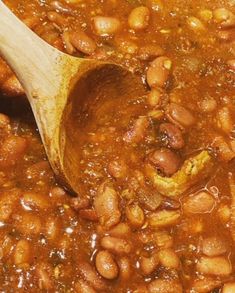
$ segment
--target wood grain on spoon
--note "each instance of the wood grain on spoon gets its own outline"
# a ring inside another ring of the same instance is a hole
[[[78,179],[79,158],[77,150],[79,146],[79,137],[82,136],[82,130],[85,124],[89,123],[89,118],[100,120],[98,108],[101,102],[110,99],[114,99],[124,95],[130,96],[139,95],[145,91],[141,83],[135,76],[125,69],[117,65],[93,60],[72,57],[57,50],[46,43],[35,34],[24,24],[0,1],[0,52],[4,58],[12,68],[23,86],[33,111],[41,136],[48,157],[55,174],[62,184],[75,192],[79,192],[78,187],[79,177]]]

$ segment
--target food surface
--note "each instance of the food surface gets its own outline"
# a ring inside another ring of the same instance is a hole
[[[140,77],[146,88],[146,95],[102,101],[98,101],[93,115],[88,116],[85,125],[78,124],[78,152],[81,158],[78,168],[80,192],[72,196],[56,182],[48,162],[31,112],[20,84],[4,60],[0,60],[0,280],[0,292],[116,293],[198,293],[215,292],[228,293],[235,292],[235,50],[235,0],[184,1],[180,0],[71,0],[63,1],[35,0],[5,0],[5,4],[36,33],[46,41],[60,50],[75,56],[115,62],[124,66]]]

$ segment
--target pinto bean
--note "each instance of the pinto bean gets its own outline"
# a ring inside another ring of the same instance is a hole
[[[66,21],[65,18],[58,13],[54,11],[49,11],[47,14],[48,19],[52,22],[56,24],[56,25],[60,27],[64,27],[66,25]]]
[[[61,222],[59,218],[51,217],[50,217],[46,220],[45,227],[45,234],[47,239],[50,240],[56,240],[60,232],[62,227]]]
[[[154,239],[158,247],[163,249],[164,248],[169,248],[173,246],[173,239],[171,235],[166,231],[163,230],[163,231],[160,230],[154,233]]]
[[[22,158],[26,150],[27,146],[27,140],[24,138],[16,136],[11,136],[7,138],[6,138],[1,147],[0,154],[0,166],[3,167],[7,167],[14,166],[18,160]]]
[[[147,117],[143,116],[140,116],[134,123],[131,129],[124,134],[123,140],[128,143],[137,143],[141,142],[144,138],[146,134],[147,129],[149,125],[149,121]]]
[[[222,293],[231,293],[235,292],[235,282],[227,282],[229,283],[225,283],[222,290]]]
[[[88,284],[92,285],[92,287],[98,291],[100,291],[105,290],[106,286],[106,285],[103,279],[99,278],[94,268],[87,262],[83,261],[79,261],[78,265],[77,267],[80,274]]]
[[[38,287],[42,290],[52,290],[54,286],[53,287],[52,274],[52,268],[49,264],[45,263],[40,263],[36,266],[36,270],[35,270],[38,281]]]
[[[74,47],[79,51],[85,54],[90,55],[96,50],[96,44],[86,33],[81,30],[76,30],[78,31],[73,31],[69,32],[69,40]]]
[[[233,27],[235,27],[235,16],[232,12],[225,8],[218,8],[213,11],[213,18],[215,21],[215,22],[219,24],[221,28],[225,28],[225,29]]]
[[[97,35],[102,36],[109,36],[114,34],[118,32],[121,26],[121,25],[120,21],[117,18],[113,17],[97,16],[93,18],[94,24],[94,28]]]
[[[15,205],[17,202],[20,196],[20,190],[16,189],[12,189],[5,193],[6,192],[1,193],[0,202],[0,221],[7,221],[10,217],[13,212]]]
[[[193,281],[193,283],[192,288],[193,292],[203,293],[207,293],[212,291],[217,288],[221,286],[221,280],[211,278],[207,277],[205,277],[201,279],[197,279]]]
[[[31,248],[30,243],[26,240],[22,239],[17,242],[14,252],[14,264],[16,265],[20,265],[28,263],[31,261]]]
[[[163,199],[161,195],[155,190],[151,189],[153,188],[146,189],[148,188],[139,188],[137,191],[138,200],[144,207],[146,209],[150,211],[155,211],[161,204]]]
[[[163,142],[164,142],[172,148],[175,149],[179,149],[183,148],[185,143],[183,138],[181,130],[175,125],[171,123],[164,123],[160,125],[159,129],[161,136]]]
[[[214,236],[215,237],[210,237],[203,239],[202,246],[202,252],[207,256],[218,256],[222,254],[226,253],[227,249],[227,245],[226,244],[221,238]]]
[[[98,190],[94,200],[94,207],[98,217],[101,225],[108,229],[117,224],[120,222],[121,213],[119,209],[119,201],[117,192],[114,189],[112,185],[108,182],[103,182],[105,183],[101,184]]]
[[[145,219],[145,216],[143,211],[139,205],[134,203],[135,204],[131,204],[126,207],[126,216],[130,225],[136,228],[140,228],[144,223]]]
[[[130,235],[131,230],[128,224],[124,223],[119,223],[110,230],[108,232],[109,235],[112,236],[120,238],[127,237]]]
[[[153,212],[154,213],[149,213],[148,218],[148,220],[150,227],[157,228],[159,228],[171,226],[177,224],[179,220],[181,215],[179,211],[178,210],[174,211],[162,210],[161,211]]]
[[[227,61],[227,63],[229,67],[232,71],[235,71],[235,59],[231,59]]]
[[[200,100],[199,106],[202,111],[206,113],[209,113],[215,111],[217,107],[217,103],[216,100],[211,97],[208,97],[206,98],[201,101]]]
[[[33,208],[46,209],[50,206],[49,198],[48,198],[44,195],[38,193],[30,192],[27,192],[23,193],[21,200],[23,206],[28,208],[31,209]]]
[[[187,22],[188,26],[196,32],[204,31],[205,30],[205,26],[204,25],[201,21],[201,20],[193,16],[189,16],[191,17],[188,17]]]
[[[106,279],[111,280],[117,278],[118,274],[118,267],[111,253],[105,250],[101,251],[100,251],[97,253],[95,262],[96,264],[96,268],[100,275]]]
[[[170,103],[167,108],[166,115],[169,121],[177,125],[181,128],[187,127],[191,127],[195,122],[195,118],[194,117],[189,110],[178,104],[174,103]]]
[[[141,30],[147,28],[148,24],[149,24],[150,12],[148,8],[144,6],[141,6],[134,8],[131,12],[128,18],[128,23],[131,29],[137,30]]]
[[[148,285],[148,287],[149,293],[181,293],[183,292],[181,284],[177,281],[176,280],[164,279],[157,279],[153,281]]]
[[[76,281],[74,288],[75,286],[75,292],[78,293],[94,293],[98,292],[91,287],[93,286],[91,286],[84,281],[83,280],[80,280]]]
[[[232,273],[232,269],[231,264],[225,257],[217,256],[219,257],[201,257],[198,262],[196,266],[196,268],[200,273],[208,275],[223,276],[227,276],[231,274]]]
[[[168,176],[170,176],[177,172],[180,167],[180,160],[178,156],[172,151],[166,148],[162,148],[157,150],[156,150],[149,154],[148,158],[151,163],[160,171],[165,175]]]
[[[218,125],[222,130],[223,131],[229,135],[232,131],[233,129],[234,123],[230,109],[226,106],[220,109],[219,110],[217,114],[217,123]]]
[[[128,254],[130,253],[132,248],[129,242],[126,240],[114,237],[108,236],[106,236],[101,239],[101,247],[118,255]]]
[[[79,210],[79,217],[83,218],[82,219],[91,221],[96,222],[99,220],[98,216],[96,212],[93,208],[86,208],[88,209],[83,209]]]
[[[16,225],[17,230],[21,233],[25,235],[34,236],[32,235],[37,235],[41,232],[42,228],[42,224],[40,218],[36,215],[32,213],[28,212],[24,212],[19,215],[17,215],[14,217],[16,221],[15,225]]]
[[[147,97],[147,101],[150,106],[155,107],[160,106],[161,101],[162,91],[159,89],[152,89],[149,93]]]
[[[214,197],[210,194],[204,191],[202,191],[198,193],[191,196],[187,197],[186,201],[183,204],[183,208],[184,212],[191,214],[195,214],[199,213],[200,214],[204,213],[208,213],[212,211],[215,205],[215,201]]]
[[[180,265],[180,261],[177,255],[173,250],[174,249],[167,248],[169,249],[161,249],[159,252],[159,260],[162,266],[166,267],[167,268],[174,269],[178,269]]]
[[[119,258],[118,257],[117,261],[119,268],[119,276],[123,281],[126,280],[130,279],[132,270],[131,269],[131,265],[128,257],[123,256]]]
[[[123,160],[117,159],[118,160],[111,161],[108,166],[108,171],[111,176],[117,179],[121,178],[125,178],[127,174],[127,166]]]
[[[163,56],[159,57],[157,57],[150,65],[149,69],[147,71],[147,81],[148,85],[152,88],[163,87],[165,86],[167,81],[168,81],[169,76],[172,65],[172,64],[171,60],[167,57]]]
[[[157,253],[155,253],[149,257],[142,256],[139,261],[140,263],[140,267],[141,271],[144,276],[147,276],[153,273],[157,268],[159,264],[159,258]]]
[[[2,113],[0,113],[0,129],[5,129],[10,127],[10,118],[6,115]]]

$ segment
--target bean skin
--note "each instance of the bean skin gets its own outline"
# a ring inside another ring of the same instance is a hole
[[[144,224],[145,216],[143,211],[139,205],[137,204],[131,204],[126,207],[126,216],[128,220],[128,221],[132,227],[139,228]]]
[[[215,236],[214,237],[210,237],[203,239],[202,244],[202,251],[205,255],[210,256],[218,256],[222,254],[226,253],[227,249],[226,243],[220,238]]]
[[[75,292],[78,293],[96,293],[98,292],[91,287],[93,286],[91,286],[84,281],[82,280],[78,280],[75,284]]]
[[[128,257],[123,256],[123,257],[118,258],[117,261],[119,268],[119,278],[123,279],[121,280],[126,280],[130,279],[132,271],[130,262]]]
[[[169,121],[177,125],[181,128],[184,128],[193,126],[195,123],[196,122],[194,117],[189,110],[178,104],[174,103],[170,103],[167,108],[166,115]]]
[[[100,251],[97,253],[95,262],[96,264],[96,268],[100,275],[106,279],[111,280],[117,278],[118,274],[118,267],[111,253],[105,250],[101,251]]]
[[[137,7],[132,10],[128,18],[128,23],[130,27],[131,28],[135,30],[141,30],[147,28],[148,24],[149,24],[150,12],[148,8],[144,6],[139,6],[141,7]]]
[[[189,214],[200,214],[207,213],[211,212],[215,205],[215,201],[214,197],[210,194],[204,191],[202,191],[200,192],[187,198],[186,200],[183,204],[183,211]]]
[[[224,285],[222,291],[222,293],[231,293],[235,292],[235,282],[230,282],[225,284]]]
[[[69,32],[69,39],[72,45],[79,51],[85,54],[90,55],[96,50],[96,43],[84,32],[80,30],[79,31],[73,32]]]
[[[31,259],[31,250],[30,243],[26,240],[22,239],[21,241],[20,239],[16,245],[14,252],[14,264],[19,265],[27,263],[29,263]]]
[[[117,18],[111,17],[97,16],[93,18],[94,24],[94,28],[97,35],[102,36],[109,36],[114,34],[118,32],[120,28],[121,24],[119,20]]]
[[[130,130],[125,133],[123,139],[125,142],[130,143],[140,143],[144,138],[146,134],[148,126],[149,126],[149,122],[148,118],[144,116],[140,116],[137,120],[135,120],[133,125]]]
[[[175,149],[179,149],[183,148],[185,143],[183,138],[181,130],[175,125],[171,123],[164,123],[160,125],[159,130],[163,141],[167,143],[171,148]]]
[[[201,257],[198,262],[196,266],[196,268],[200,273],[208,275],[221,276],[227,276],[231,274],[232,272],[232,268],[230,262],[224,257],[219,256],[217,257]]]
[[[123,160],[118,159],[110,162],[108,166],[108,171],[111,176],[117,179],[121,178],[125,178],[127,174],[127,166]]]
[[[168,57],[162,56],[161,57],[157,57],[150,65],[149,69],[147,71],[147,81],[148,85],[152,88],[163,87],[165,87],[166,83],[167,83],[172,65],[171,61]]]
[[[173,152],[170,150],[166,148],[161,148],[161,149],[153,151],[153,152],[149,154],[148,158],[151,163],[166,176],[170,176],[177,172],[180,166],[180,160],[178,156]]]
[[[108,250],[118,255],[129,254],[131,251],[131,246],[129,242],[123,239],[118,238],[114,237],[106,236],[101,239],[101,245],[103,248]]]
[[[153,281],[148,285],[148,287],[149,293],[181,293],[183,292],[182,287],[179,282],[175,281],[176,280],[162,279],[157,279]]]
[[[147,276],[153,273],[157,268],[159,264],[159,258],[157,253],[155,253],[149,257],[144,257],[144,256],[140,258],[139,263],[140,261],[140,267],[141,271],[144,276]]]
[[[178,269],[180,265],[180,261],[177,255],[173,250],[174,249],[163,249],[159,251],[159,260],[161,264],[162,265],[167,268],[174,269]]]

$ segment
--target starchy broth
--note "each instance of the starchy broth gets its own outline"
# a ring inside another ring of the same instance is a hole
[[[65,1],[33,0],[5,0],[5,4],[28,26],[48,43],[66,53],[79,57],[115,62],[127,68],[141,78],[146,89],[146,94],[132,97],[121,96],[117,99],[108,99],[98,102],[92,113],[84,114],[87,123],[81,124],[73,111],[73,118],[78,127],[77,151],[81,159],[77,169],[79,180],[79,193],[73,196],[57,183],[46,157],[34,120],[20,83],[4,60],[0,60],[0,292],[117,293],[218,293],[235,293],[235,58],[235,0],[184,1],[180,0],[69,0]]]

